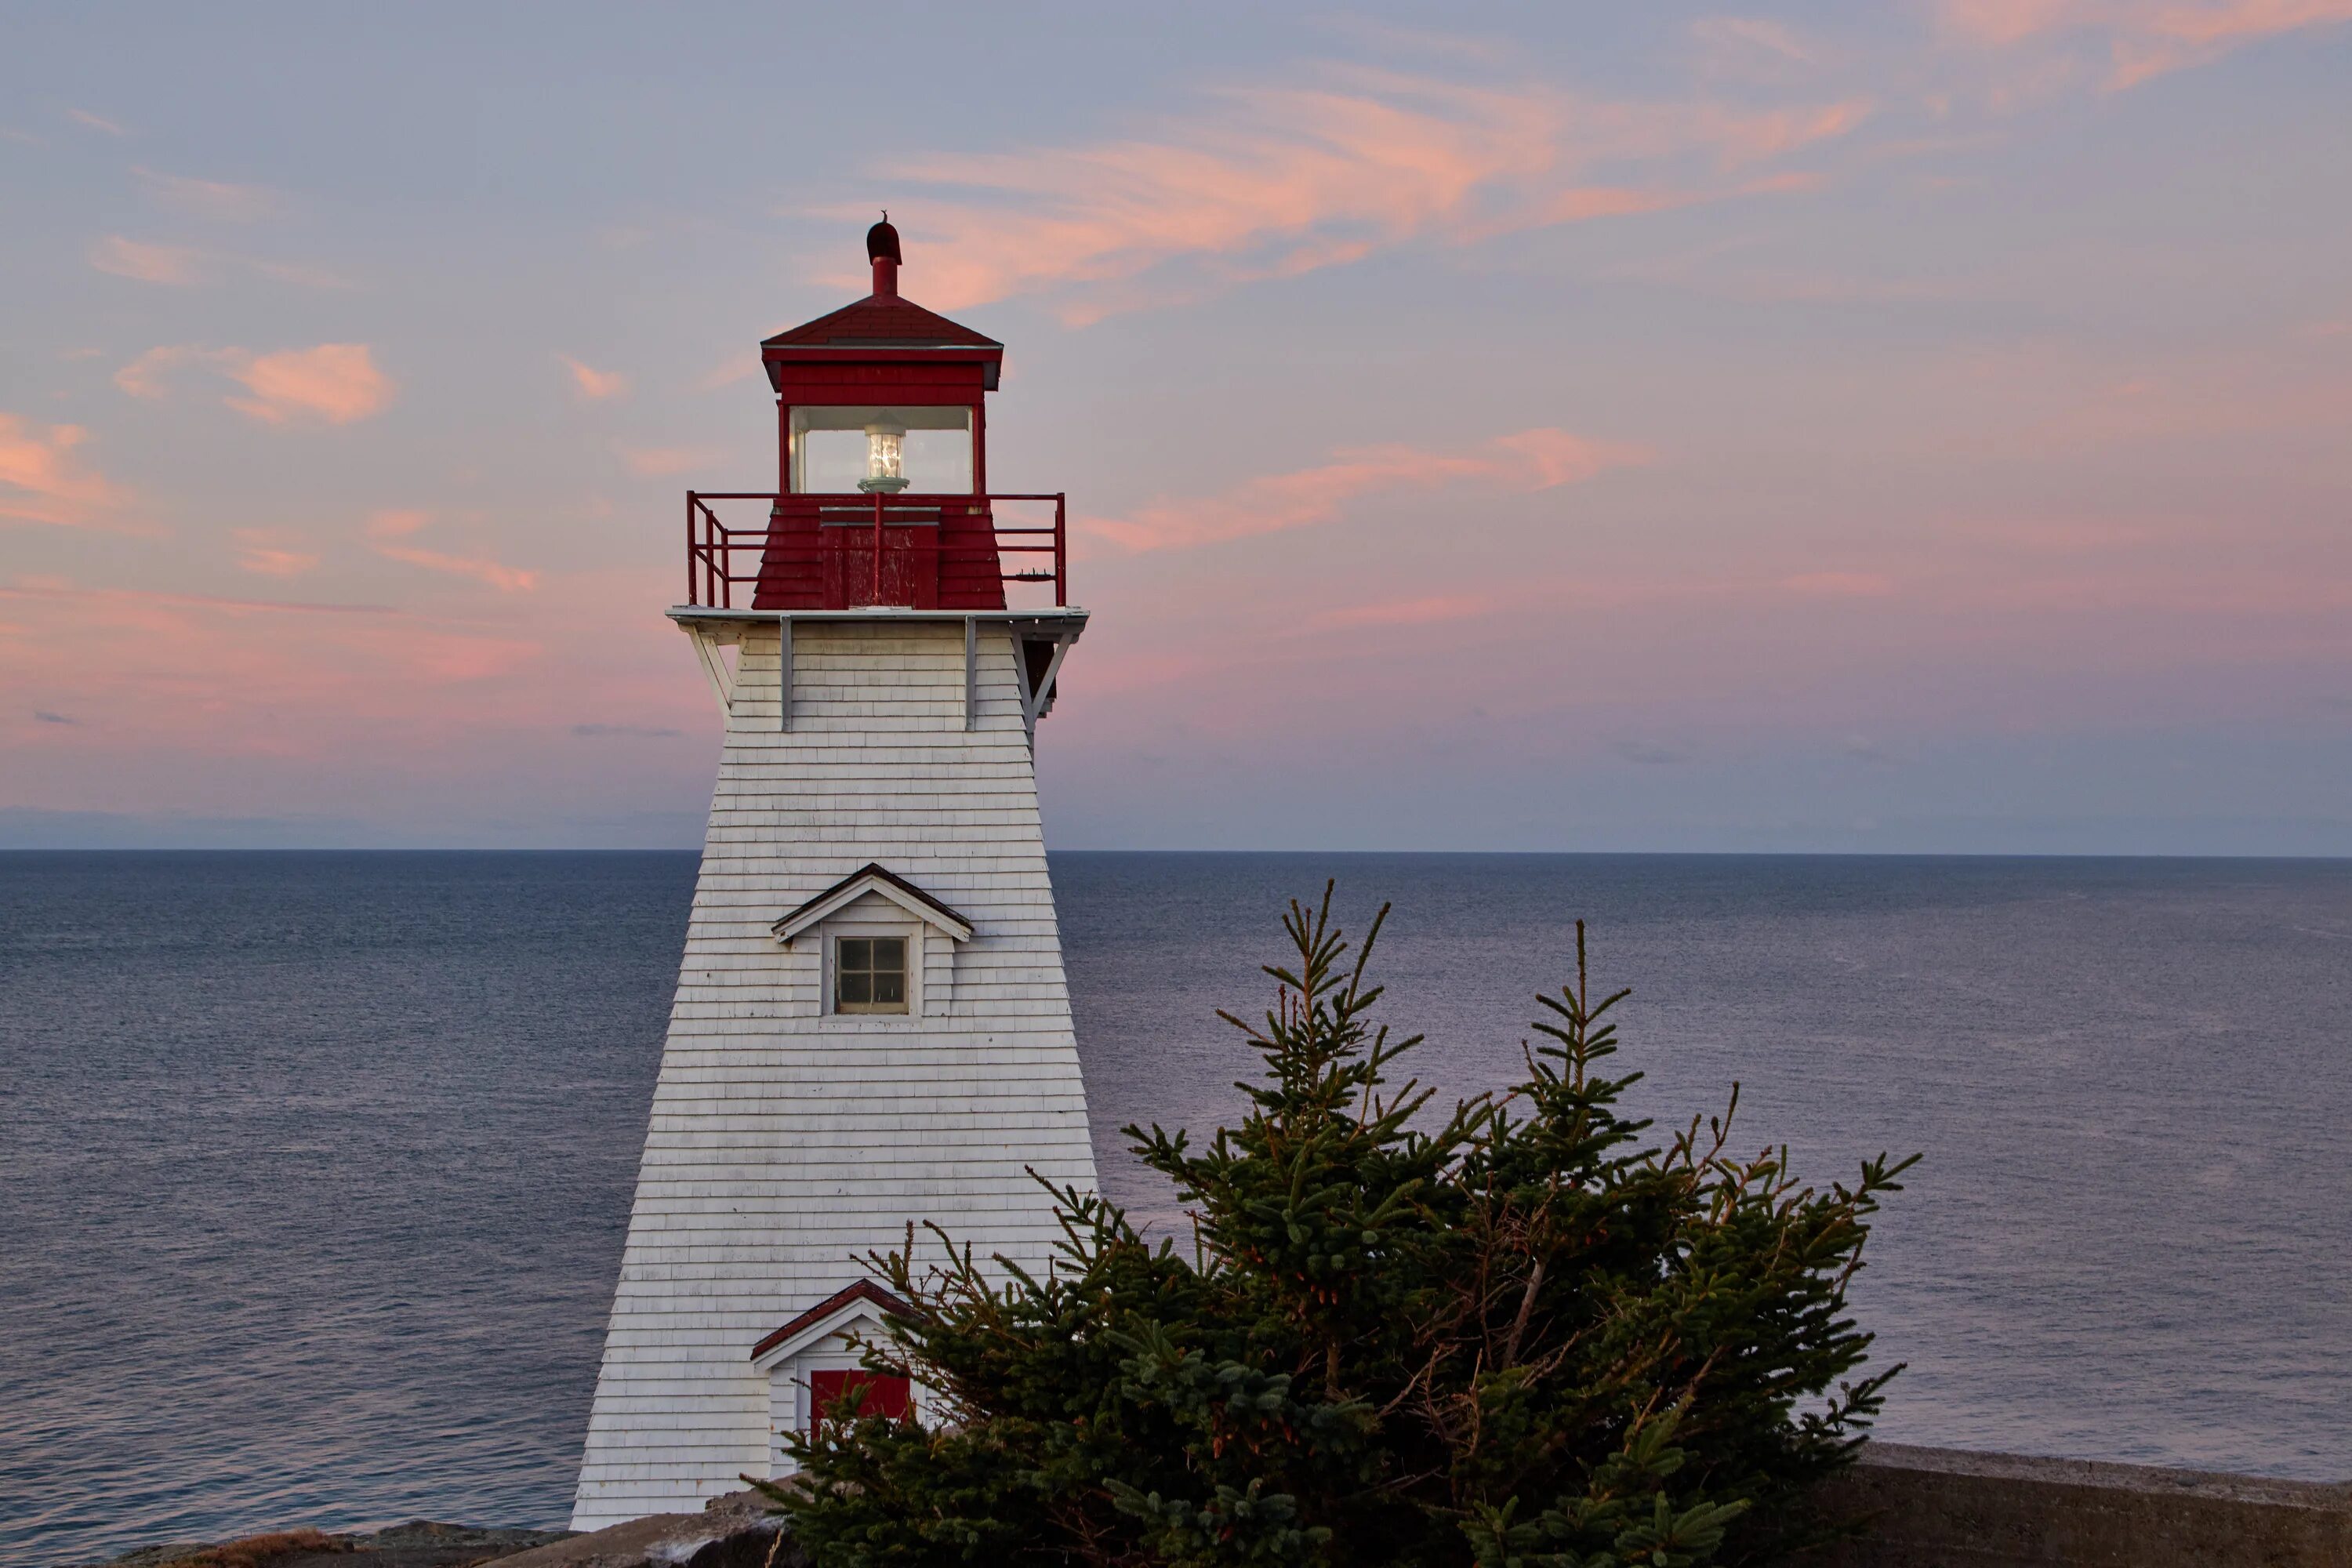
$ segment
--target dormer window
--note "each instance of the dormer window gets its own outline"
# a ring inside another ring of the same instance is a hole
[[[834,988],[834,1011],[844,1014],[904,1013],[908,1011],[907,939],[900,937],[855,937],[844,935],[835,940]]]
[[[970,921],[933,895],[877,863],[870,863],[823,890],[773,923],[771,930],[786,949],[817,958],[794,969],[795,1011],[839,1017],[844,1029],[904,1027],[890,1019],[946,1016],[950,1010],[956,947],[973,937]]]

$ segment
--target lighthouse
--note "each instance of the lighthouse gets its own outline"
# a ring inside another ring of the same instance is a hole
[[[1057,1235],[1051,1197],[1034,1177],[1091,1190],[1094,1166],[1035,787],[1033,746],[1086,615],[1069,604],[1062,496],[989,492],[986,400],[999,387],[1003,345],[899,295],[900,240],[887,218],[868,233],[872,293],[761,345],[777,402],[779,470],[772,492],[688,492],[685,601],[668,613],[690,640],[724,717],[723,751],[576,1493],[574,1529],[681,1510],[789,1468],[782,1441],[861,1384],[868,1410],[905,1413],[923,1394],[861,1369],[856,1340],[877,1336],[897,1305],[862,1262],[933,1223],[975,1254],[1044,1271]]]

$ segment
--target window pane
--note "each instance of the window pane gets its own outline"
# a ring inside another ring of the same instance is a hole
[[[900,1004],[904,1002],[904,976],[902,971],[878,971],[873,974],[873,1000],[878,1004]]]
[[[870,939],[845,939],[839,942],[837,952],[837,967],[843,971],[856,970],[868,970],[873,967],[871,951],[874,944]]]
[[[871,943],[872,951],[871,967],[877,970],[896,970],[903,973],[905,963],[903,939],[874,939]]]
[[[837,974],[837,1002],[844,1005],[862,1005],[872,1001],[872,975],[867,972],[844,970]]]
[[[900,429],[901,473],[916,493],[971,493],[973,482],[971,411],[966,406],[796,406],[792,418],[792,489],[797,493],[856,494],[872,464],[871,426]]]

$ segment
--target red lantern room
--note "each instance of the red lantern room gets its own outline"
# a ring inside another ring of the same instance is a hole
[[[1063,498],[1058,495],[991,495],[987,489],[985,395],[999,386],[1003,345],[899,296],[900,237],[885,217],[866,236],[874,285],[870,296],[764,341],[761,359],[778,398],[780,476],[774,495],[689,493],[689,605],[785,611],[895,606],[934,611],[1005,610],[1007,582],[1052,585],[1054,605],[1066,605]],[[709,503],[760,500],[772,502],[764,530],[727,526]],[[1000,502],[1042,503],[1014,509],[1000,522]]]

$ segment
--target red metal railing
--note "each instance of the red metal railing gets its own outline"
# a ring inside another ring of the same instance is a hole
[[[942,575],[950,582],[995,579],[991,594],[1002,597],[1003,584],[1052,584],[1054,605],[1067,606],[1066,510],[1065,494],[813,494],[687,492],[688,605],[734,609],[739,586],[751,589],[746,599],[824,592],[846,604],[919,604],[906,563],[920,558],[936,598]],[[1051,526],[999,524],[993,512],[997,503],[1053,503]],[[767,514],[757,526],[732,526],[721,521],[710,502],[767,502]],[[1050,567],[1007,563],[1014,557],[1050,556]],[[959,603],[945,607],[981,607]]]

